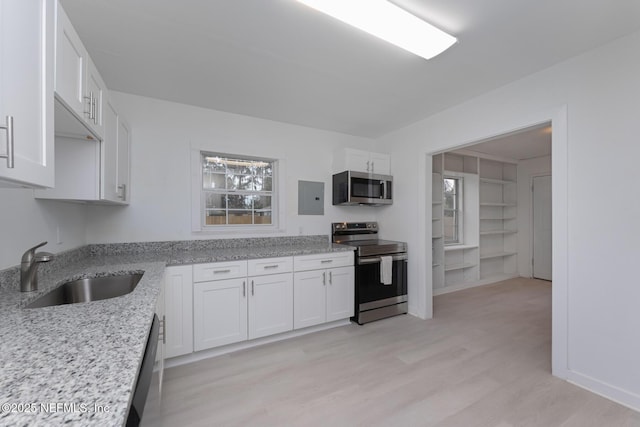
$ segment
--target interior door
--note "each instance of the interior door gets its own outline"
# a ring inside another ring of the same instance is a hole
[[[533,277],[546,280],[552,280],[552,181],[551,176],[533,177]]]

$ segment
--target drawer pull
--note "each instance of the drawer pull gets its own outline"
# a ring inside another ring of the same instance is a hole
[[[268,265],[263,267],[265,268],[263,269],[271,269],[278,268],[278,265]]]
[[[229,273],[231,272],[231,269],[226,269],[224,270],[214,270],[213,272],[214,274]]]
[[[328,260],[322,260],[321,262],[322,264],[331,263],[334,261],[330,259]]]

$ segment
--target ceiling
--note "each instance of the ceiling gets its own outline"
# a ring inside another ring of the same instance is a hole
[[[551,123],[545,123],[496,137],[465,147],[463,149],[455,151],[466,155],[477,153],[488,155],[492,157],[510,160],[524,160],[551,155],[552,142]]]
[[[427,61],[291,0],[60,0],[110,89],[235,113],[366,137],[377,137],[515,80],[640,29],[640,2],[635,0],[397,0],[393,2],[457,37],[459,42],[439,56]]]

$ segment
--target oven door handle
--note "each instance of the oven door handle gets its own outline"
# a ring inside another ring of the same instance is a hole
[[[359,257],[357,261],[357,265],[364,265],[369,264],[380,263],[381,261],[381,257],[379,256],[376,256],[372,257]],[[394,254],[396,255],[392,255],[392,260],[395,261],[401,261],[409,259],[407,254]]]

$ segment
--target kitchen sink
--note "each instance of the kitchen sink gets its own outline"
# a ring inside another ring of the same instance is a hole
[[[94,301],[107,299],[125,295],[133,291],[142,277],[143,273],[130,273],[100,277],[80,279],[67,282],[43,295],[32,302],[25,306],[25,308],[38,308],[59,305]]]

